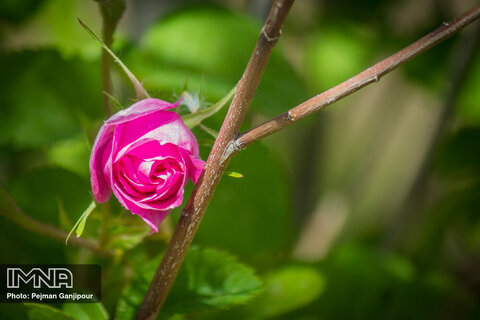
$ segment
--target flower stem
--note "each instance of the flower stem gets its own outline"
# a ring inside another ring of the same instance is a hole
[[[124,0],[97,0],[98,2],[102,17],[102,25],[103,29],[102,31],[103,41],[107,47],[111,48],[113,43],[113,36],[119,21],[125,9],[125,5]],[[101,59],[102,90],[108,94],[112,96],[111,70],[112,60],[110,55],[106,50],[102,50]],[[106,95],[102,95],[104,109],[106,118],[110,117],[112,113],[112,108],[110,99]]]
[[[99,0],[98,2],[102,17],[103,31],[103,41],[107,47],[111,48],[113,43],[113,38],[115,30],[122,15],[125,9],[125,5],[124,0]],[[107,96],[112,95],[111,70],[112,58],[108,52],[104,48],[101,55],[102,92],[107,93],[102,95],[105,117],[107,118],[111,116],[113,107],[111,99]],[[110,206],[109,202],[102,205],[102,217],[100,233],[99,237],[100,247],[104,247],[108,241],[108,236],[110,216]]]

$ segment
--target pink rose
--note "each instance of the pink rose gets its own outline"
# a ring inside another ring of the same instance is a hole
[[[158,226],[172,209],[182,204],[184,188],[190,178],[196,183],[203,169],[204,162],[199,159],[198,144],[194,135],[185,125],[179,115],[175,112],[166,110],[176,108],[180,101],[173,104],[157,99],[149,98],[140,101],[110,117],[100,129],[93,147],[90,159],[90,169],[93,194],[97,202],[101,203],[107,201],[113,193],[122,205],[133,213],[140,216],[157,232]]]

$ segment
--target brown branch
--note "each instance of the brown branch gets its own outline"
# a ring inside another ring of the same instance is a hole
[[[52,239],[60,241],[64,243],[69,233],[55,227],[36,220],[25,214],[17,205],[7,191],[0,186],[0,215],[6,218],[24,229]],[[101,250],[97,243],[87,239],[74,237],[71,237],[69,242],[74,246],[87,249],[98,255],[106,258],[113,256],[110,252]]]
[[[400,244],[401,237],[409,237],[410,231],[426,212],[422,208],[428,198],[429,184],[431,176],[431,164],[434,159],[436,149],[439,143],[451,129],[454,119],[453,115],[458,100],[466,81],[473,70],[472,66],[475,61],[476,56],[480,50],[480,23],[476,27],[470,34],[467,33],[455,48],[451,60],[450,74],[445,94],[440,107],[440,116],[435,128],[429,145],[425,148],[426,152],[414,181],[403,202],[397,209],[398,210],[384,235],[384,246],[392,248]]]
[[[136,319],[155,319],[159,312],[174,282],[187,251],[194,237],[216,187],[230,159],[232,143],[238,134],[243,120],[259,83],[273,48],[281,34],[281,28],[292,5],[294,0],[275,0],[260,34],[259,38],[242,77],[237,85],[236,92],[218,136],[206,163],[205,169],[203,173],[183,211],[163,259],[157,270],[142,304],[137,312]]]
[[[444,23],[442,27],[397,53],[341,84],[305,102],[285,113],[261,125],[242,134],[237,139],[237,134],[255,92],[272,50],[281,33],[280,29],[294,0],[276,0],[273,5],[245,71],[239,83],[233,100],[219,134],[207,161],[205,169],[190,198],[181,216],[163,259],[150,285],[143,302],[138,311],[135,319],[152,319],[156,318],[174,282],[184,258],[197,230],[215,189],[231,157],[242,148],[295,122],[318,110],[327,106],[373,82],[377,82],[383,75],[447,38],[479,17],[480,13],[480,5],[450,23]]]
[[[411,59],[443,41],[480,17],[480,5],[475,7],[449,23],[443,23],[441,27],[405,48],[344,82],[306,101],[284,113],[252,129],[240,134],[232,145],[233,152],[237,152],[254,142],[278,131],[303,118],[357,91],[367,85],[379,81],[381,77]]]

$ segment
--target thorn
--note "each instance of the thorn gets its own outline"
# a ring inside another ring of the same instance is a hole
[[[294,121],[294,119],[291,114],[289,110],[287,113],[287,119],[290,121]]]
[[[275,37],[272,37],[268,35],[265,29],[265,26],[263,26],[261,30],[261,34],[263,34],[268,42],[272,42],[276,41],[280,38],[281,34],[281,30],[279,30],[279,35]]]

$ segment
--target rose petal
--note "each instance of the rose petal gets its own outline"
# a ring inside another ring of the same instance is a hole
[[[182,203],[184,190],[181,188],[176,196],[169,199],[165,199],[161,202],[145,203],[141,202],[122,190],[119,186],[113,186],[113,192],[119,201],[122,206],[131,211],[136,213],[141,212],[149,212],[170,210],[178,206]]]
[[[111,187],[111,176],[107,167],[107,163],[111,157],[112,145],[113,127],[104,125],[100,129],[93,146],[89,164],[91,178],[92,192],[97,202],[101,203],[107,201],[111,195],[112,192]]]
[[[204,169],[205,163],[203,160],[192,157],[191,157],[193,165],[192,172],[192,179],[194,184],[196,184],[198,181]]]
[[[116,113],[107,120],[105,124],[113,125],[117,125],[125,122],[134,120],[137,118],[145,116],[155,112],[160,111],[176,108],[178,106],[182,99],[180,99],[176,102],[172,104],[162,100],[153,98],[149,98],[137,102],[129,107]]]
[[[181,157],[178,152],[178,147],[170,143],[162,144],[159,141],[151,139],[140,139],[131,144],[119,151],[113,159],[113,163],[117,163],[122,157],[127,156],[136,157],[143,160],[164,160],[168,161],[169,158],[176,162],[181,162]]]
[[[187,179],[191,177],[193,182],[196,183],[200,177],[200,176],[203,171],[205,162],[199,159],[198,159],[190,154],[185,150],[181,149],[179,149],[179,153],[180,153],[186,166],[189,170],[188,171],[188,175]]]
[[[157,187],[154,194],[150,197],[146,197],[139,201],[163,208],[170,205],[177,203],[180,197],[180,205],[183,200],[181,199],[184,194],[180,194],[180,190],[184,188],[185,180],[183,172],[176,172],[173,176],[168,179],[163,185]]]
[[[181,118],[177,113],[165,110],[177,107],[179,101],[173,104],[157,99],[145,99],[116,114],[106,121],[100,130],[94,145],[90,161],[91,180],[94,196],[98,202],[105,202],[110,196],[112,191],[122,205],[133,213],[139,215],[151,226],[154,231],[158,231],[158,226],[170,211],[182,203],[185,185],[190,178],[196,183],[200,177],[204,167],[204,162],[199,159],[198,144],[194,135],[184,124]]]
[[[172,210],[167,210],[169,211],[154,211],[150,212],[146,211],[131,213],[139,215],[150,227],[151,227],[153,232],[158,232],[158,226],[162,223],[165,218],[170,212]]]
[[[121,151],[126,149],[132,144],[139,140],[156,140],[163,144],[170,143],[186,150],[198,158],[199,156],[198,144],[194,135],[184,124],[180,116],[176,112],[160,111],[150,114],[145,117],[140,117],[125,123],[118,124],[115,129],[114,138],[115,144],[113,150],[114,158]]]

